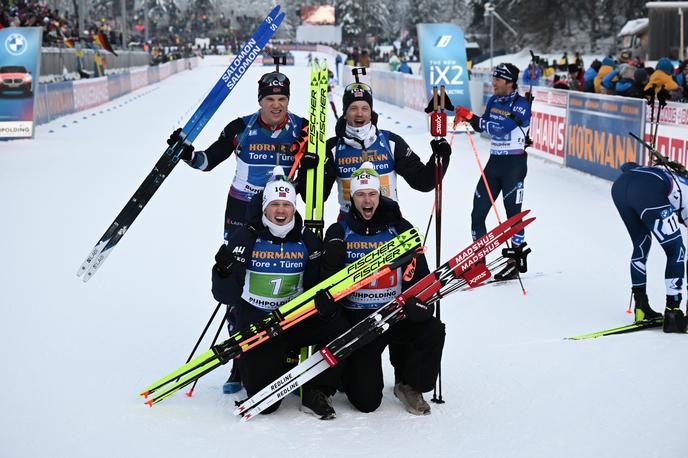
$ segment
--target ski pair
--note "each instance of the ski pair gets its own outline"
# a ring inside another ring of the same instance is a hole
[[[663,318],[656,318],[632,323],[632,324],[621,326],[581,335],[565,338],[565,340],[582,340],[596,338],[605,336],[629,333],[647,329],[657,328],[663,326]]]
[[[246,43],[242,46],[241,50],[208,94],[181,131],[179,140],[175,144],[168,146],[153,168],[93,248],[76,273],[84,282],[88,281],[101,266],[152,197],[179,161],[184,146],[192,143],[228,95],[235,87],[248,68],[260,54],[260,52],[279,27],[285,15],[279,12],[280,7],[276,6],[266,17]]]
[[[324,185],[324,165],[326,157],[327,98],[328,84],[328,71],[327,62],[323,61],[319,64],[314,62],[311,69],[309,111],[308,143],[307,147],[308,153],[317,156],[318,160],[315,168],[306,170],[306,193],[305,197],[306,211],[304,219],[305,226],[309,228],[322,240],[324,228],[323,215],[324,201],[323,197]]]
[[[413,255],[422,242],[417,230],[412,228],[391,240],[280,307],[266,316],[260,323],[253,324],[249,328],[234,334],[228,339],[190,361],[171,373],[150,385],[139,394],[145,397],[155,394],[146,403],[151,406],[159,402],[211,371],[281,332],[287,328],[315,313],[313,298],[319,290],[326,289],[336,298],[340,298],[366,285],[381,276],[396,268],[398,264],[407,261],[409,252]]]
[[[402,308],[408,298],[415,297],[426,302],[433,303],[460,288],[453,284],[456,280],[465,281],[471,284],[478,284],[488,278],[486,267],[475,268],[476,263],[482,263],[487,255],[533,221],[535,218],[523,219],[530,211],[526,210],[510,218],[470,245],[398,296],[325,346],[306,360],[270,384],[240,405],[234,412],[235,415],[242,415],[245,422],[282,399],[290,393],[351,354],[383,333],[397,321],[404,318]]]

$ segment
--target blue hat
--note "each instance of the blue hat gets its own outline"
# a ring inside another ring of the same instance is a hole
[[[665,57],[661,58],[660,58],[656,66],[656,70],[660,70],[669,75],[673,74],[674,69],[673,65],[669,59]]]
[[[614,59],[608,56],[607,56],[603,59],[602,64],[604,66],[612,66],[612,68],[615,64],[615,63]]]

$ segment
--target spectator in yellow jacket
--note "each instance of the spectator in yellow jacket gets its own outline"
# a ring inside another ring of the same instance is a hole
[[[594,87],[596,93],[607,93],[607,90],[602,87],[602,81],[606,75],[613,71],[615,64],[614,60],[608,56],[603,59],[602,64],[594,80]]]
[[[658,94],[663,89],[671,93],[677,93],[680,89],[679,85],[674,80],[672,76],[674,71],[673,65],[669,59],[665,57],[658,60],[655,70],[650,77],[649,81],[644,88],[646,92],[654,89],[655,94]],[[680,98],[680,94],[671,94],[671,99]]]

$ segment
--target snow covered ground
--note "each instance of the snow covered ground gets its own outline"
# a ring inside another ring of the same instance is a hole
[[[230,414],[237,397],[220,393],[228,371],[219,369],[201,380],[192,399],[179,393],[151,409],[136,396],[141,388],[182,364],[215,305],[210,294],[210,268],[221,239],[226,194],[234,169],[234,158],[207,175],[180,164],[94,279],[85,285],[75,276],[76,268],[161,154],[167,135],[187,118],[224,69],[217,66],[201,66],[99,108],[65,117],[37,128],[36,139],[0,143],[0,213],[3,221],[0,240],[0,356],[3,382],[0,391],[0,457],[130,457],[325,456],[600,457],[685,457],[688,452],[686,425],[688,369],[686,337],[652,331],[580,342],[566,341],[562,338],[630,322],[627,262],[631,246],[609,196],[610,183],[531,156],[524,205],[539,219],[526,231],[533,250],[525,279],[526,297],[516,284],[490,286],[452,296],[441,304],[448,332],[443,364],[444,405],[433,405],[432,415],[420,418],[407,414],[392,393],[392,371],[388,366],[384,402],[375,414],[356,413],[340,393],[334,398],[338,419],[326,423],[297,411],[298,399],[288,399],[276,414],[243,424]],[[467,138],[457,136],[445,186],[443,258],[469,244],[471,195],[479,175]],[[256,110],[256,82],[264,68],[252,68],[194,144],[201,149],[211,144],[227,121]],[[425,160],[430,152],[425,115],[375,101],[381,127],[400,133]],[[424,230],[434,196],[411,191],[402,180],[399,198],[406,217]],[[292,111],[306,115],[308,70],[290,66],[284,70],[292,80]],[[656,309],[663,308],[663,254],[655,247],[649,265],[649,294]],[[487,158],[488,142],[475,137],[484,164]],[[331,198],[326,213],[331,222],[337,207]],[[434,261],[434,240],[430,237],[428,258]]]

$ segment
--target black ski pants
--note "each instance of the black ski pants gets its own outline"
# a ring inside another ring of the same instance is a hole
[[[249,398],[290,369],[286,364],[287,354],[294,350],[298,351],[303,347],[315,345],[318,349],[343,333],[349,328],[347,320],[340,314],[331,320],[323,320],[316,314],[284,331],[279,335],[264,342],[244,353],[235,363],[239,362],[239,368],[243,385]],[[338,364],[326,370],[305,385],[322,390],[326,394],[332,396],[340,385],[342,366]],[[237,306],[237,329],[246,329],[250,324],[260,322],[267,313],[246,303]],[[279,402],[263,412],[268,413],[274,412],[279,406]]]
[[[445,337],[445,326],[439,319],[433,317],[423,322],[413,322],[405,318],[391,326],[389,330],[368,344],[354,351],[347,359],[344,367],[343,380],[344,391],[352,405],[361,412],[369,413],[374,411],[381,405],[384,387],[382,365],[382,353],[389,344],[395,345],[395,353],[394,357],[395,371],[401,382],[420,392],[427,392],[433,390],[438,376]],[[345,309],[344,313],[352,325],[371,314],[370,310],[351,310]]]

